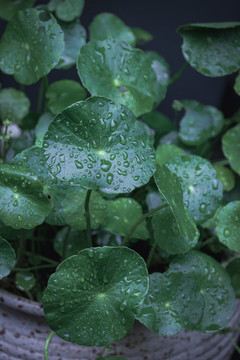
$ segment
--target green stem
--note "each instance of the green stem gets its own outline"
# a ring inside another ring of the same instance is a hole
[[[33,301],[33,297],[31,293],[29,292],[31,291],[26,291],[26,293],[29,299]]]
[[[47,76],[45,76],[41,79],[40,88],[39,86],[39,91],[37,107],[37,113],[40,114],[41,114],[43,105],[44,93],[44,91],[45,93],[48,87],[48,81]]]
[[[48,360],[49,359],[48,356],[48,348],[52,338],[55,333],[56,332],[52,331],[51,332],[47,338],[45,343],[44,350],[44,360]]]
[[[156,242],[154,242],[153,246],[152,246],[150,251],[146,262],[147,266],[148,270],[149,269],[151,262],[153,256],[156,248]]]
[[[202,248],[207,245],[211,243],[216,239],[217,239],[217,236],[213,236],[211,237],[204,242],[202,243],[201,248]]]
[[[26,245],[26,240],[24,232],[24,229],[20,229],[21,235],[19,243],[18,251],[17,262],[17,266],[20,267],[24,265]]]
[[[86,225],[87,229],[86,230],[87,242],[89,247],[93,246],[92,245],[91,230],[91,223],[89,207],[90,202],[91,190],[87,190],[85,201],[85,209]]]
[[[12,270],[14,271],[30,271],[38,269],[50,268],[54,268],[57,266],[53,264],[43,264],[45,265],[40,265],[26,268],[22,268],[16,267]]]
[[[239,355],[240,353],[240,347],[238,345],[231,336],[228,336],[229,339],[231,343],[232,343],[236,350]]]
[[[59,263],[55,261],[44,256],[40,255],[36,254],[38,255],[34,255],[41,260],[42,260],[51,264],[56,265]],[[25,253],[28,255],[32,255],[32,253],[27,251]]]
[[[168,206],[168,204],[166,203],[164,204],[163,204],[143,215],[130,229],[123,240],[121,246],[125,246],[127,243],[132,234],[141,223],[146,219],[151,216],[155,213],[164,208]]]
[[[222,159],[224,160],[220,160],[213,162],[213,165],[224,166],[224,165],[228,165],[229,163],[230,162],[226,159]]]
[[[189,65],[187,62],[186,62],[178,72],[170,79],[168,83],[168,87],[170,86],[178,80],[182,75]]]
[[[3,151],[2,157],[3,159],[4,164],[6,159],[6,154],[8,146],[7,136],[8,130],[8,126],[5,126],[4,136]]]
[[[64,238],[63,246],[62,257],[62,262],[66,257],[66,253],[68,241],[69,236],[71,229],[71,228],[72,227],[68,226],[65,237]]]

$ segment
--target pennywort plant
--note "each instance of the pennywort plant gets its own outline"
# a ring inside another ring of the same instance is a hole
[[[105,346],[124,337],[136,319],[158,335],[174,335],[182,329],[216,332],[226,327],[234,312],[235,294],[239,297],[240,207],[239,179],[240,169],[240,135],[239,112],[226,120],[220,110],[192,99],[176,99],[173,104],[175,115],[181,114],[179,127],[156,109],[165,97],[169,86],[180,77],[188,64],[202,75],[212,77],[228,75],[240,70],[240,23],[193,24],[181,26],[178,31],[183,40],[182,51],[187,64],[175,76],[170,76],[169,66],[159,54],[141,50],[135,46],[151,40],[151,35],[144,30],[128,27],[115,14],[103,13],[93,18],[88,34],[78,20],[83,8],[83,0],[52,0],[46,5],[33,7],[34,1],[9,2],[0,13],[3,18],[9,21],[0,41],[0,67],[3,72],[14,77],[20,87],[0,89],[1,140],[0,191],[0,266],[1,286],[42,302],[48,325],[63,339],[87,346]],[[47,75],[54,69],[68,69],[76,65],[79,81],[64,78],[49,85]],[[24,92],[25,86],[39,82],[39,96],[37,108],[30,111],[30,101]],[[213,162],[212,155],[222,145],[223,158]],[[234,88],[239,95],[240,79],[237,75]],[[47,359],[47,348],[53,332],[46,343],[45,355]],[[16,131],[20,133],[19,137],[13,138]]]

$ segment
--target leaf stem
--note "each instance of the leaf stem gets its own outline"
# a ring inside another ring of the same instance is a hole
[[[132,234],[141,223],[147,218],[151,216],[155,213],[164,208],[168,206],[168,205],[169,204],[165,203],[151,210],[147,213],[142,216],[130,229],[127,233],[125,237],[122,242],[121,246],[125,246],[127,243]]]
[[[20,233],[21,233],[19,244],[18,251],[17,262],[17,266],[21,267],[24,263],[25,256],[26,244],[26,240],[25,236],[24,229],[20,229]]]
[[[59,263],[55,261],[44,256],[38,254],[34,255],[41,260],[42,260],[51,264],[56,265]],[[25,251],[26,255],[32,255],[32,252],[30,252],[26,251],[26,253]]]
[[[38,100],[37,107],[37,113],[40,114],[41,114],[42,110],[44,96],[44,92],[47,90],[48,86],[48,81],[47,76],[44,76],[41,80],[39,90]]]
[[[63,243],[62,258],[62,262],[66,257],[66,253],[68,241],[69,236],[71,229],[72,228],[68,225],[66,233],[64,239]]]
[[[89,207],[90,202],[91,190],[87,190],[85,201],[85,209],[86,225],[87,229],[86,230],[87,242],[90,248],[92,246],[91,229],[91,221]]]
[[[45,265],[40,265],[26,268],[22,268],[16,267],[12,270],[14,271],[30,271],[38,269],[50,268],[54,268],[58,265],[54,264],[43,264]]]
[[[217,239],[217,236],[213,236],[211,237],[204,242],[202,244],[200,248],[202,248],[211,243],[216,239]]]
[[[44,351],[44,360],[48,360],[49,359],[48,356],[48,348],[52,338],[55,333],[54,331],[51,331],[47,338],[45,342]]]
[[[213,165],[224,166],[224,165],[228,165],[229,163],[230,162],[226,159],[222,159],[224,160],[220,160],[213,162]]]
[[[170,86],[178,80],[182,75],[189,65],[187,62],[186,62],[178,72],[170,79],[168,83],[168,87]]]
[[[150,251],[146,262],[147,266],[148,270],[149,269],[153,255],[154,255],[156,249],[156,245],[157,245],[155,241],[153,245],[154,246],[152,246]]]

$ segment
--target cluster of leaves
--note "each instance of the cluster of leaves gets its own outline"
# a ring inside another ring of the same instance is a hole
[[[34,1],[0,2],[1,16],[9,21],[0,43],[0,69],[13,77],[22,86],[40,82],[38,109],[29,113],[30,101],[22,90],[7,88],[0,91],[1,146],[0,185],[0,278],[14,278],[17,289],[31,297],[40,299],[43,290],[42,300],[47,321],[51,328],[64,339],[84,345],[107,345],[124,337],[137,319],[158,335],[173,335],[183,328],[209,332],[219,331],[227,325],[234,311],[235,295],[239,296],[240,208],[239,178],[240,172],[240,127],[238,113],[228,119],[217,109],[192,100],[176,100],[173,105],[175,112],[185,111],[178,129],[168,118],[156,109],[164,98],[171,83],[169,66],[161,56],[154,52],[145,52],[135,46],[151,40],[151,35],[141,29],[128,27],[115,15],[103,12],[94,18],[89,28],[89,40],[86,44],[86,31],[78,20],[83,8],[83,0],[51,0],[48,5],[32,8]],[[182,50],[186,61],[201,74],[214,77],[227,75],[240,69],[239,46],[240,23],[222,23],[218,24],[197,24],[182,26],[178,31],[183,38]],[[54,69],[68,69],[76,64],[80,81],[64,79],[48,85],[47,74]],[[40,288],[39,272],[51,267],[57,270],[50,276],[46,289]],[[221,142],[224,160],[214,164],[209,159],[215,148]],[[14,139],[10,131],[11,127],[20,131],[22,137]],[[141,257],[141,245],[151,251],[148,258]],[[214,259],[214,255],[228,264],[226,269]],[[235,89],[239,94],[239,75],[236,79]],[[155,272],[149,275],[147,265]]]

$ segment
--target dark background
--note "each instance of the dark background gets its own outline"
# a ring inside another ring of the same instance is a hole
[[[173,76],[185,63],[181,50],[182,38],[176,33],[176,29],[181,25],[189,23],[202,22],[240,21],[240,0],[204,0],[200,1],[188,0],[123,0],[119,1],[115,0],[85,0],[85,7],[81,19],[82,25],[87,29],[94,16],[101,12],[112,12],[117,15],[130,27],[140,27],[150,32],[155,37],[150,43],[143,46],[143,50],[154,50],[164,57],[169,64]],[[234,81],[236,74],[231,75],[223,78],[211,78],[203,76],[192,69],[188,67],[181,79],[169,88],[166,99],[159,105],[159,110],[171,117],[174,115],[171,106],[174,99],[194,99],[203,103],[203,104],[215,106],[222,110],[225,116],[231,116],[240,106],[240,100],[233,90]],[[67,78],[79,81],[76,69],[74,67],[67,71],[53,70],[48,77],[50,82],[60,79]],[[38,91],[38,84],[26,87],[27,94],[31,100],[33,109],[35,108]],[[4,87],[14,86],[18,87],[13,78],[9,76],[1,74],[1,82]],[[240,357],[235,350],[232,360],[239,360]],[[1,20],[0,24],[1,34],[4,30],[5,22]],[[40,4],[47,3],[47,1],[37,1],[36,4]]]

